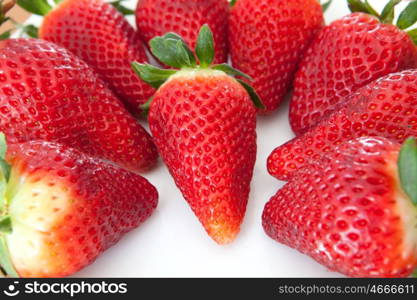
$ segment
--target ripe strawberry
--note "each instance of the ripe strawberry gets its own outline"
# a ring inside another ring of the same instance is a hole
[[[53,8],[43,1],[35,1],[31,2],[23,1],[18,4],[25,2],[24,8],[34,13],[46,15],[39,31],[39,37],[57,44],[66,48],[81,58],[91,66],[134,115],[141,112],[140,105],[146,102],[155,90],[135,76],[130,66],[132,61],[148,62],[145,48],[138,35],[122,14],[117,11],[113,6],[101,0],[63,0]]]
[[[154,165],[157,159],[157,151],[150,136],[125,109],[120,101],[105,87],[103,83],[87,65],[68,51],[49,42],[33,39],[12,39],[0,41],[0,131],[4,132],[12,144],[37,139],[51,141],[55,141],[80,150],[90,155],[110,160],[134,171],[142,171],[148,169]]]
[[[318,0],[238,0],[231,10],[229,36],[229,42],[233,65],[237,68],[254,78],[253,86],[259,94],[266,108],[262,113],[268,113],[278,108],[291,86],[292,80],[298,64],[303,54],[324,23],[322,10]]]
[[[350,94],[359,88],[382,76],[395,72],[417,67],[417,50],[411,38],[403,31],[388,22],[393,13],[394,5],[390,10],[386,8],[385,16],[378,16],[380,21],[374,16],[360,12],[354,13],[334,22],[322,30],[306,53],[302,60],[294,81],[294,92],[290,104],[290,122],[294,132],[299,135],[305,132],[316,124]],[[356,4],[361,1],[355,0],[348,2]],[[354,12],[358,10],[356,6],[351,6]]]
[[[162,62],[179,70],[163,70],[147,65],[134,64],[135,69],[144,80],[159,88],[150,104],[149,125],[160,153],[177,185],[210,236],[219,244],[231,242],[239,231],[245,212],[256,155],[256,110],[250,96],[257,105],[262,106],[256,94],[249,85],[228,75],[247,76],[227,65],[211,65],[214,57],[214,42],[210,29],[206,26],[202,26],[195,51],[201,64],[199,67],[193,53],[179,36],[172,33],[153,39],[150,44],[154,55]]]
[[[151,39],[157,36],[161,36],[169,32],[174,32],[182,36],[184,40],[193,50],[196,46],[198,30],[205,24],[209,25],[213,32],[215,43],[215,63],[223,63],[227,62],[228,54],[228,43],[227,39],[229,10],[229,4],[227,0],[178,0],[174,1],[168,0],[140,0],[137,5],[136,12],[136,23],[143,41],[148,44]]]
[[[410,70],[388,75],[360,89],[345,100],[341,107],[324,119],[316,126],[304,134],[275,149],[268,159],[268,169],[271,174],[279,179],[288,180],[295,172],[311,161],[330,151],[337,145],[344,141],[361,136],[382,136],[401,143],[408,137],[417,135],[417,70]]]
[[[151,215],[157,204],[158,195],[156,189],[144,178],[128,171],[60,144],[41,141],[31,141],[26,143],[11,145],[7,152],[7,163],[2,159],[2,171],[0,175],[2,190],[0,210],[0,261],[3,271],[10,276],[35,277],[60,277],[70,275],[90,264],[104,251],[116,243],[127,232],[137,227]],[[4,155],[4,143],[1,148]]]
[[[366,138],[357,139],[343,143],[316,162],[301,170],[266,204],[263,214],[263,226],[267,234],[272,238],[310,256],[331,270],[353,277],[408,277],[417,266],[417,254],[415,250],[417,246],[417,196],[415,185],[417,178],[417,144],[414,138],[410,138],[403,146],[399,157],[400,145],[383,138]]]

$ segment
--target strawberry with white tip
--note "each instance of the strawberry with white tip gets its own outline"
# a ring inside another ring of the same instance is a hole
[[[145,178],[121,168],[85,154],[61,144],[43,141],[32,141],[21,144],[13,144],[6,150],[4,135],[0,135],[0,270],[8,277],[61,277],[70,275],[90,264],[104,251],[119,241],[124,234],[140,225],[151,215],[157,205],[158,192]]]

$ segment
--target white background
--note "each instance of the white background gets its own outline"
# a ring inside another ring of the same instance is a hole
[[[157,188],[160,195],[158,208],[150,219],[140,227],[126,235],[121,241],[103,254],[90,266],[73,276],[80,277],[275,277],[340,277],[340,274],[331,272],[310,258],[272,240],[264,234],[261,224],[261,217],[264,205],[269,199],[284,184],[269,176],[266,169],[266,159],[274,148],[292,138],[293,135],[288,124],[288,100],[279,111],[268,117],[258,117],[258,155],[247,212],[238,238],[231,245],[221,246],[214,243],[204,230],[175,185],[166,168],[161,161],[156,169],[145,175]],[[345,0],[335,0],[325,15],[327,24],[349,13]],[[387,1],[371,0],[371,4],[380,11]],[[127,1],[129,7],[135,7],[137,0]],[[38,17],[28,21],[38,23]],[[128,18],[134,25],[134,17]]]

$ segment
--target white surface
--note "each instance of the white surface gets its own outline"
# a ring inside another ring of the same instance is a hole
[[[156,169],[145,175],[157,188],[160,195],[158,208],[152,217],[139,228],[129,233],[116,245],[107,251],[93,264],[75,275],[80,277],[230,277],[337,277],[341,274],[330,272],[310,258],[272,240],[264,234],[261,224],[261,217],[264,205],[269,199],[284,184],[269,176],[266,169],[266,159],[273,149],[293,137],[288,122],[288,100],[279,111],[268,117],[258,117],[258,155],[247,212],[238,238],[231,245],[219,246],[210,239],[175,185],[162,161]],[[326,22],[328,23],[349,13],[345,0],[335,0],[326,14]],[[372,4],[380,10],[387,1],[371,0]],[[129,2],[133,8],[136,0]],[[37,17],[29,21],[39,21]]]

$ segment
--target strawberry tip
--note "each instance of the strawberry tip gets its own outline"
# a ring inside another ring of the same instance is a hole
[[[218,224],[220,223],[212,224],[214,223],[207,225],[207,231],[209,235],[217,244],[222,245],[226,245],[232,243],[236,238],[239,232],[239,226],[235,226],[228,224],[224,223]]]

